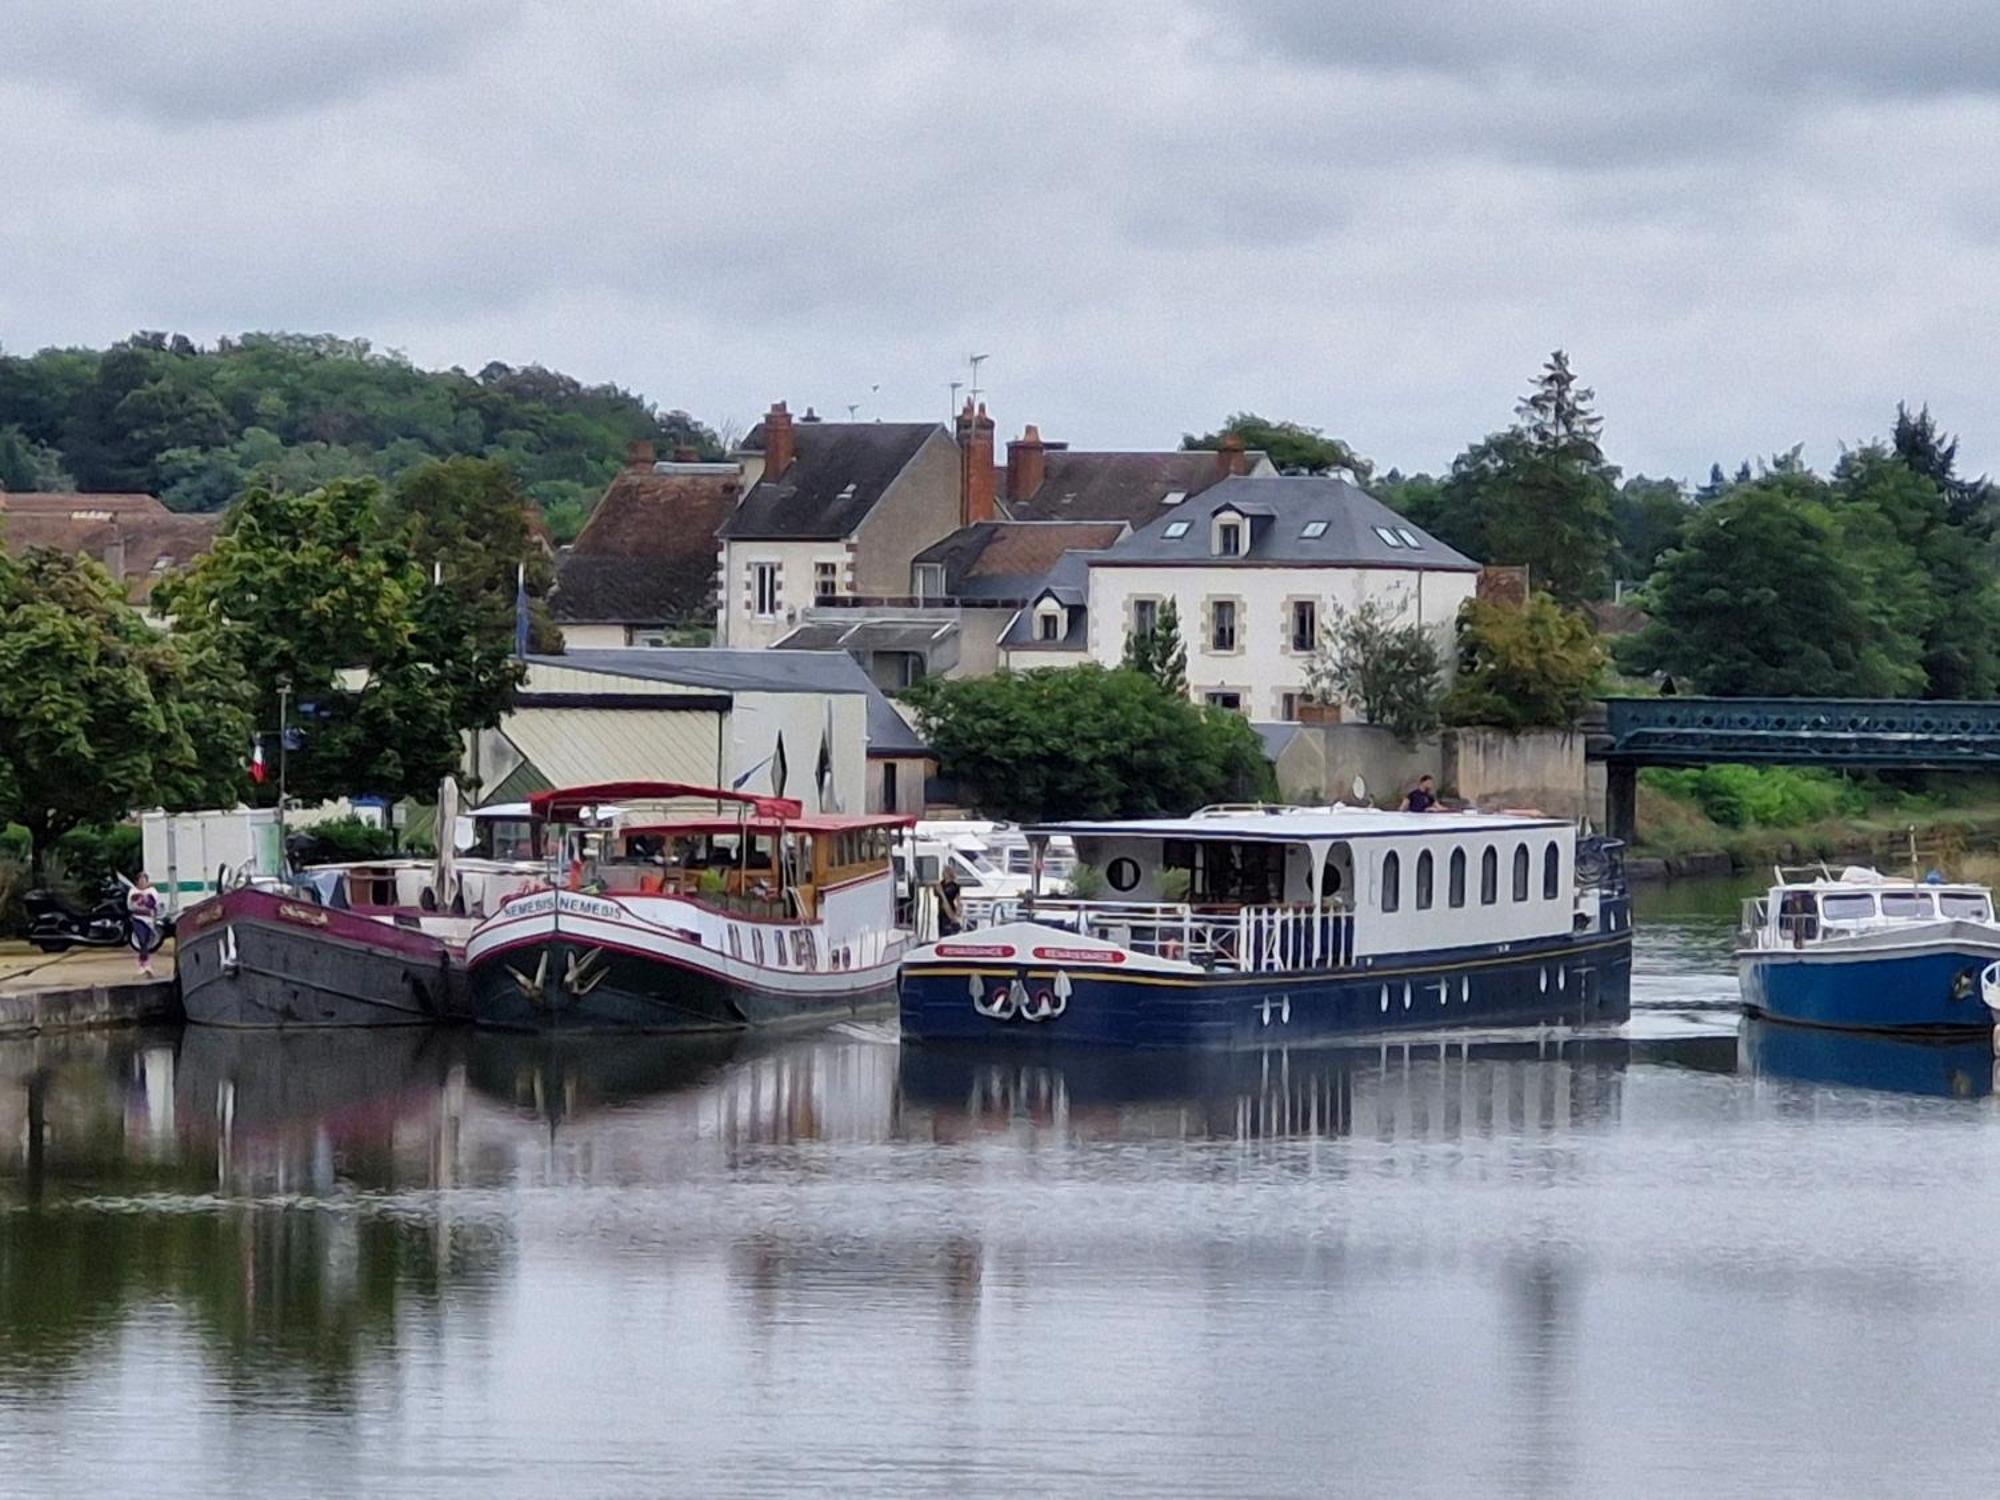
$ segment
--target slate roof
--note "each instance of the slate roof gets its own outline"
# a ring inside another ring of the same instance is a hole
[[[1110,554],[1078,550],[1064,554],[1041,583],[1027,595],[1028,604],[1015,615],[997,643],[1007,650],[1079,651],[1087,648],[1087,612],[1088,570],[1091,563]],[[1068,608],[1067,630],[1062,640],[1055,642],[1038,641],[1034,636],[1033,606],[1047,594]]]
[[[1043,482],[1029,497],[1006,501],[1008,512],[1017,519],[1124,521],[1136,529],[1146,526],[1168,509],[1165,497],[1177,492],[1190,499],[1217,484],[1224,477],[1214,450],[1181,450],[1157,452],[1083,452],[1051,447],[1045,451]],[[1245,461],[1253,467],[1264,459],[1262,453],[1245,453]]]
[[[816,693],[862,693],[868,698],[866,717],[870,756],[927,756],[930,751],[853,657],[844,651],[763,650],[719,648],[634,648],[622,650],[578,650],[558,656],[530,656],[531,663],[731,692]]]
[[[921,448],[933,436],[949,437],[939,423],[846,423],[801,420],[794,425],[795,457],[781,477],[759,480],[719,531],[723,538],[830,540],[850,536]],[[744,441],[746,450],[761,451],[765,438],[761,422]]]
[[[741,471],[734,466],[657,464],[624,468],[613,480],[566,555],[559,560],[551,608],[557,623],[663,624],[713,615],[716,578],[716,533],[739,499]]]
[[[963,527],[917,555],[916,564],[942,564],[945,568],[945,594],[967,601],[1025,600],[1035,594],[1059,559],[1068,551],[1107,548],[1128,532],[1124,521],[1079,522],[985,522]]]
[[[1437,540],[1349,481],[1327,476],[1250,478],[1239,476],[1224,480],[1160,518],[1096,560],[1102,565],[1288,565],[1363,566],[1477,572],[1481,565]],[[1211,520],[1227,504],[1250,519],[1251,537],[1244,555],[1221,559],[1211,554]],[[1304,536],[1309,523],[1324,523],[1318,537]],[[1188,522],[1183,534],[1170,538],[1166,532]],[[1405,532],[1417,543],[1413,547],[1402,539]]]

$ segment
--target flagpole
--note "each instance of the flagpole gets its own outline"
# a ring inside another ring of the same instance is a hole
[[[280,763],[278,811],[279,848],[281,869],[287,865],[288,857],[285,845],[288,756],[288,707],[292,686],[289,678],[280,681],[278,689],[280,701]]]

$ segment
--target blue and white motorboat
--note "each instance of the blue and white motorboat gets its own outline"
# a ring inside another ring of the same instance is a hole
[[[1810,1025],[1877,1031],[1948,1032],[1984,1029],[1994,1025],[1980,983],[1983,972],[2000,960],[2000,934],[1989,889],[1975,884],[1889,878],[1871,869],[1850,866],[1836,875],[1823,866],[1813,871],[1778,870],[1766,895],[1745,902],[1736,956],[1743,1004],[1754,1015]]]
[[[1015,910],[994,912],[991,925],[951,935],[909,953],[898,977],[903,1036],[908,1041],[1258,1046],[1393,1030],[1523,1025],[1572,1026],[1623,1020],[1629,1012],[1631,919],[1619,844],[1579,838],[1571,822],[1534,813],[1402,813],[1359,808],[1249,808],[1211,809],[1187,818],[1067,823],[1026,830],[1033,850],[1060,836],[1074,841],[1082,884],[1065,897],[1032,894]]]

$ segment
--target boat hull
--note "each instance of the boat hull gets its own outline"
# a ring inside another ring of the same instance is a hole
[[[1408,1030],[1512,1026],[1582,1026],[1623,1021],[1630,1011],[1631,933],[1620,904],[1612,930],[1512,944],[1504,951],[1488,948],[1412,953],[1340,970],[1249,974],[1128,972],[1101,965],[1060,966],[1069,992],[1058,1013],[1033,1020],[992,1000],[1016,980],[1044,1014],[1057,981],[1057,965],[932,957],[929,949],[903,967],[899,1009],[905,1041],[1160,1047],[1264,1047],[1300,1041]]]
[[[245,889],[226,893],[194,906],[179,922],[176,967],[186,1020],[201,1025],[262,1029],[424,1026],[468,1018],[463,972],[441,938],[263,890]]]
[[[515,1031],[711,1033],[782,1027],[800,1028],[892,1013],[895,1003],[894,959],[870,967],[836,970],[777,970],[746,964],[702,944],[693,936],[630,920],[602,901],[602,916],[585,916],[573,910],[506,920],[498,938],[475,937],[469,970],[472,1012],[478,1025]]]
[[[1831,943],[1800,950],[1744,950],[1737,955],[1743,1007],[1752,1014],[1802,1024],[1853,1030],[1950,1033],[1991,1029],[1995,1021],[1981,996],[1980,971],[2000,958],[2000,934],[1978,928],[1873,942]]]

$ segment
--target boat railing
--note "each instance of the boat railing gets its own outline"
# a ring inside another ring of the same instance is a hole
[[[1230,907],[1203,907],[1185,903],[1131,903],[1046,899],[1022,904],[1021,915],[1147,955],[1192,963],[1203,968],[1258,973],[1346,967],[1353,963],[1354,932],[1351,912],[1340,906],[1292,903]]]

